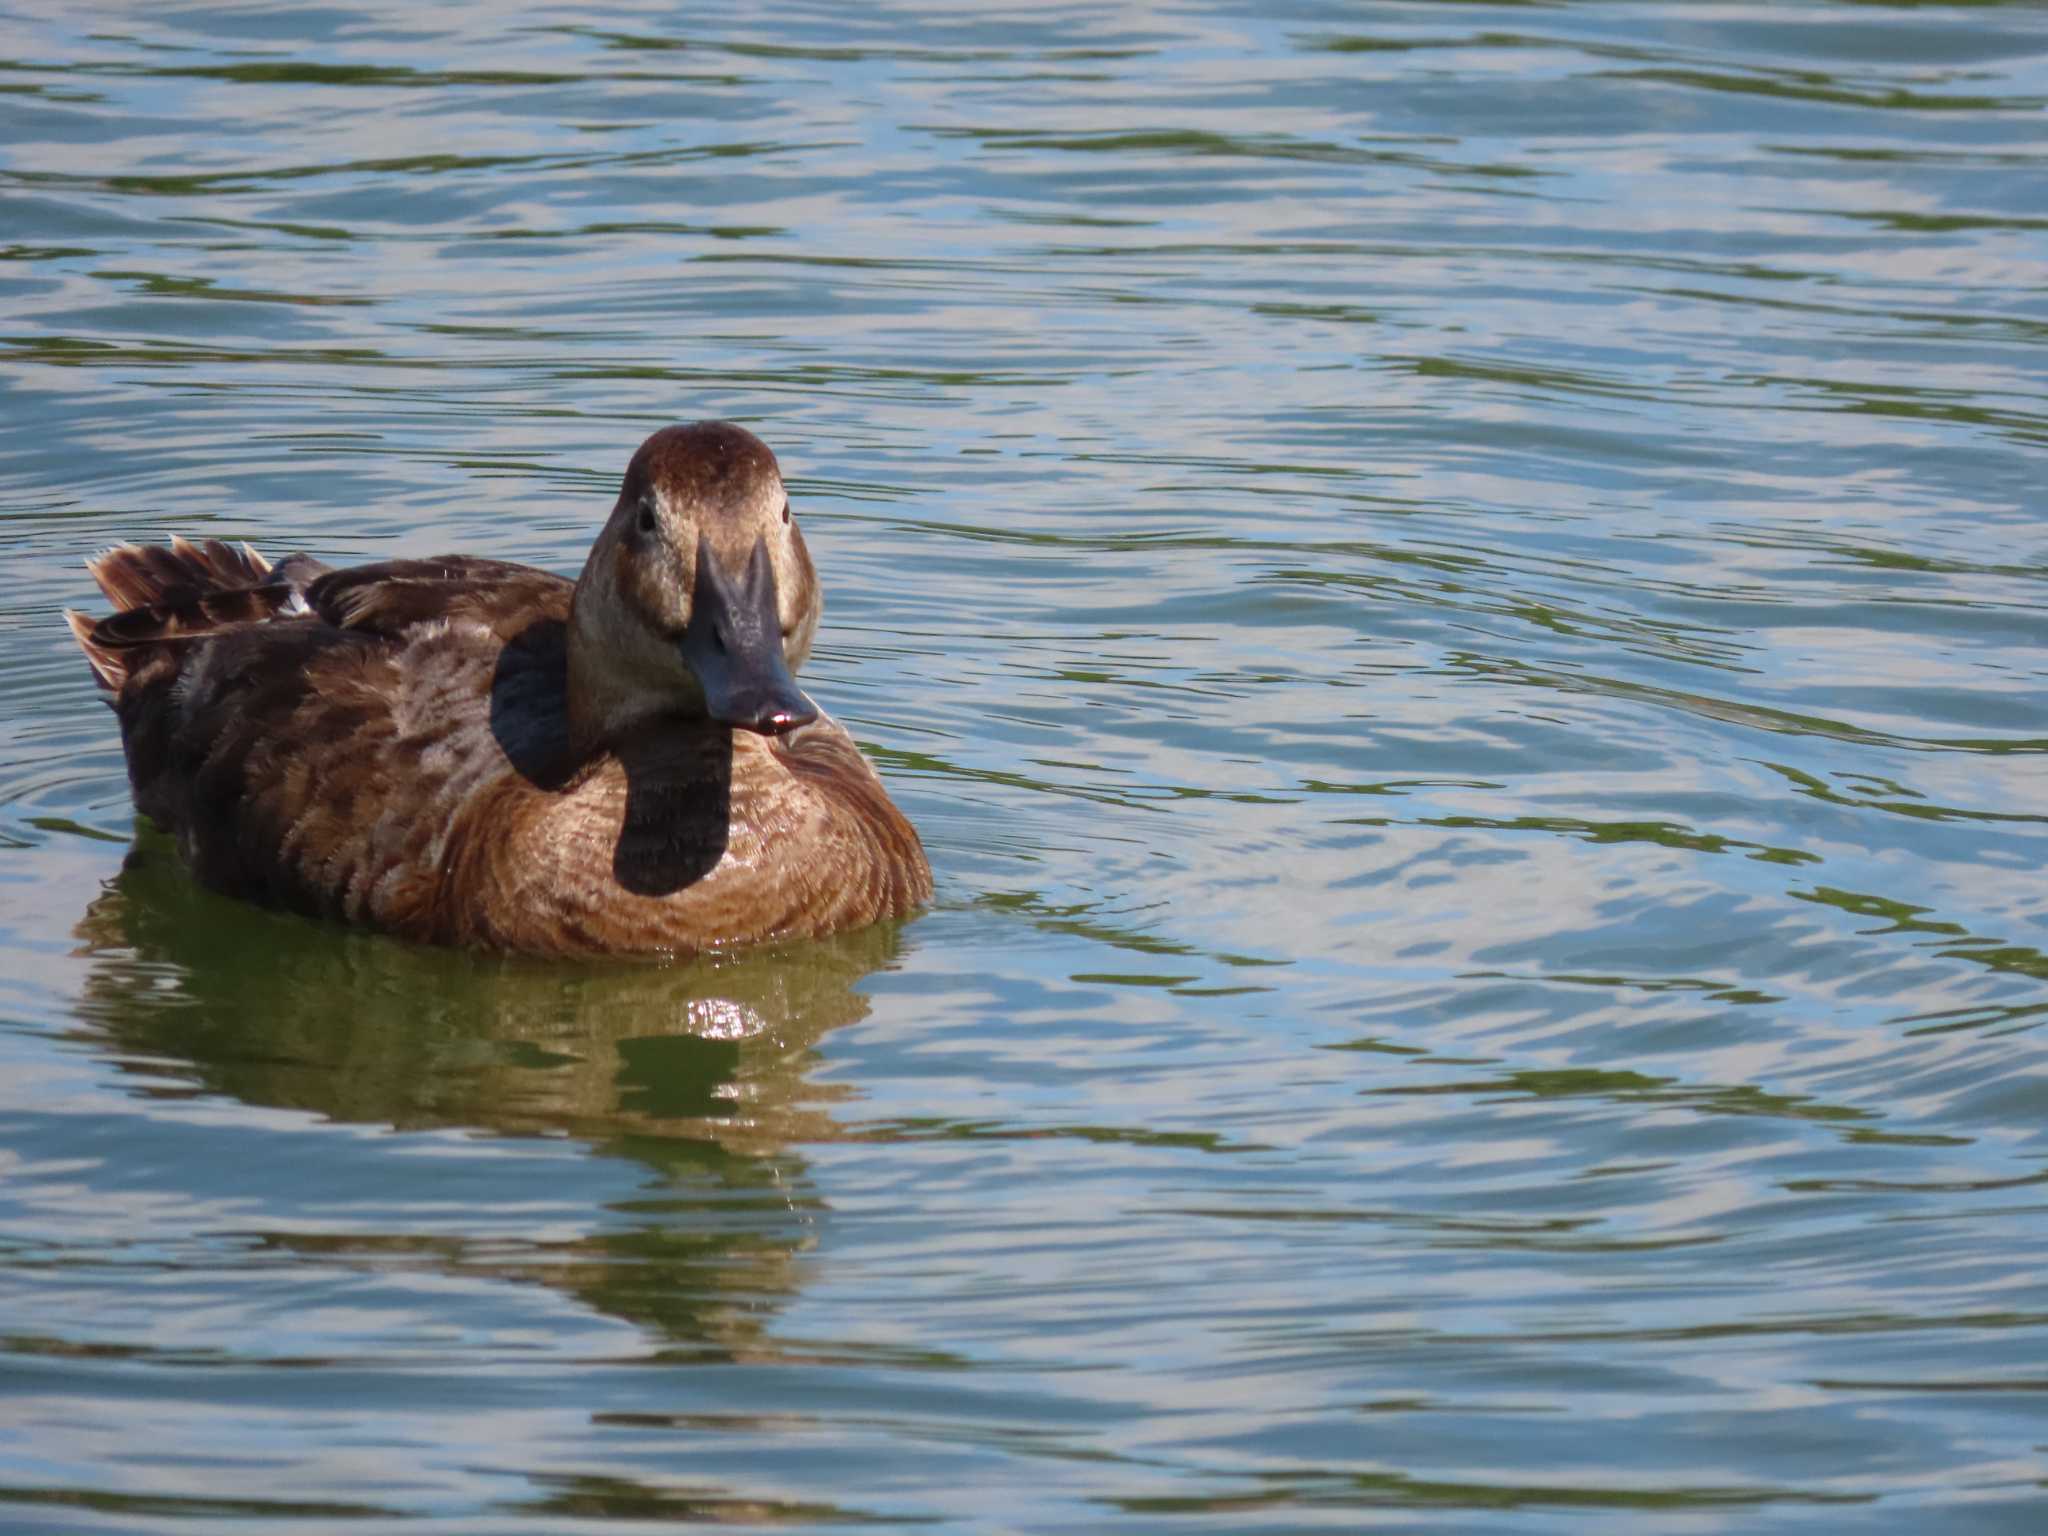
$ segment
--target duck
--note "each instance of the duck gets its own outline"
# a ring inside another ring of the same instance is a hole
[[[229,895],[428,944],[545,955],[693,955],[835,932],[909,914],[932,898],[932,871],[918,836],[852,738],[797,686],[823,611],[819,582],[773,451],[744,426],[708,421],[661,428],[631,455],[617,499],[576,579],[511,562],[462,554],[333,568],[304,553],[269,561],[249,545],[175,537],[166,545],[121,544],[86,562],[113,615],[63,615],[118,719],[135,806],[173,839],[200,883]]]

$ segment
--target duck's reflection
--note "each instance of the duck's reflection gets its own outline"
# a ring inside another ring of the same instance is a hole
[[[783,949],[665,967],[649,964],[565,965],[415,947],[264,911],[210,894],[191,881],[166,838],[145,833],[117,880],[91,906],[77,929],[91,963],[79,1012],[95,1043],[163,1088],[166,1075],[247,1103],[405,1129],[467,1127],[513,1135],[568,1134],[603,1154],[631,1158],[660,1174],[621,1227],[618,1212],[593,1213],[593,1235],[499,1266],[573,1293],[608,1312],[659,1328],[666,1341],[728,1353],[758,1339],[762,1305],[794,1287],[792,1259],[809,1238],[818,1202],[797,1147],[839,1134],[829,1106],[839,1095],[805,1081],[813,1045],[827,1030],[863,1017],[867,1004],[853,985],[897,954],[897,931],[886,926]]]

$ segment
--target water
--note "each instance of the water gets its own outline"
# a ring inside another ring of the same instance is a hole
[[[2030,6],[1481,5],[689,11],[614,5],[45,8],[0,20],[0,1290],[0,1528],[611,1533],[677,1524],[1011,1531],[2034,1532],[2048,1496],[2048,936],[2043,451],[2048,445],[2048,14]],[[79,560],[116,539],[184,530],[342,558],[462,549],[575,569],[633,444],[660,422],[741,418],[782,454],[828,595],[811,687],[871,751],[931,848],[940,895],[910,924],[717,965],[572,967],[423,952],[244,908],[197,891],[130,810],[114,730],[56,613],[93,600]]]

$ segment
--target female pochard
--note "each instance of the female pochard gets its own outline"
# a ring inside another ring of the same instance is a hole
[[[173,834],[199,878],[219,890],[420,940],[541,953],[689,952],[832,931],[906,913],[931,896],[931,875],[918,838],[851,739],[795,685],[821,614],[818,582],[771,451],[743,428],[714,421],[656,431],[631,459],[618,500],[575,582],[530,567],[460,555],[332,570],[301,554],[277,562],[215,541],[114,549],[88,565],[117,614],[101,621],[65,615],[119,717],[137,807]]]

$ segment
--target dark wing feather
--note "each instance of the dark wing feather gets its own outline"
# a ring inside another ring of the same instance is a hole
[[[417,625],[442,620],[480,624],[508,640],[540,616],[566,618],[573,585],[564,578],[523,565],[463,556],[445,556],[428,559],[391,561],[329,572],[308,585],[306,599],[318,615],[336,627],[394,637]]]

